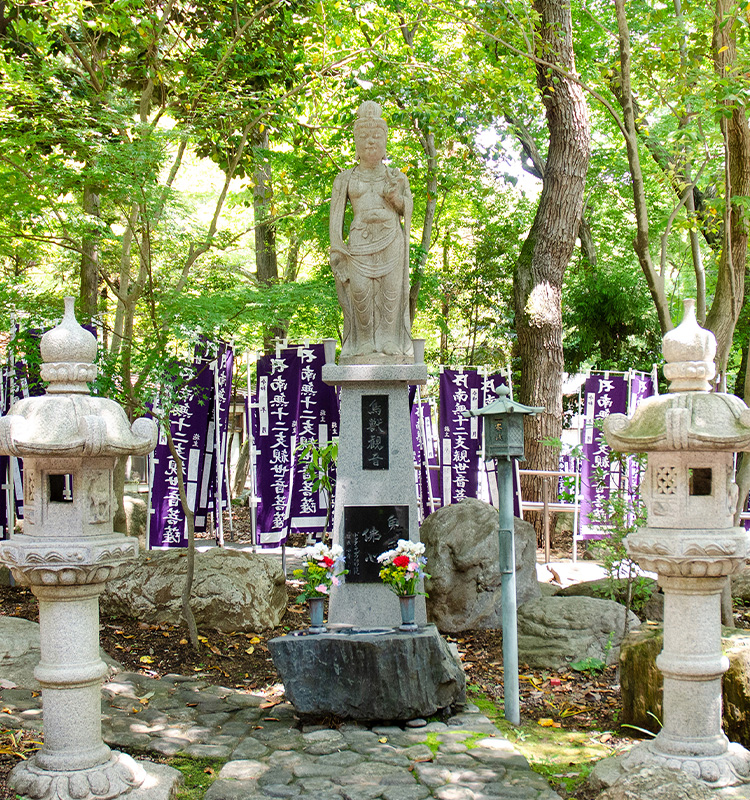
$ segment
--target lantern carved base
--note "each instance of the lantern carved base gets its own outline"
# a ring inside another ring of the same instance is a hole
[[[9,786],[20,795],[37,800],[67,799],[84,800],[95,797],[99,800],[108,800],[130,792],[143,784],[147,778],[147,774],[143,767],[128,755],[113,751],[109,761],[86,770],[58,771],[45,770],[37,766],[33,757],[29,761],[21,762],[13,769],[9,779]]]
[[[43,769],[36,765],[34,756],[28,761],[19,763],[12,771],[8,779],[9,786],[21,796],[35,800],[114,800],[114,798],[127,796],[128,800],[171,800],[182,781],[182,775],[173,768],[146,762],[138,762],[128,755],[113,750],[110,759],[104,763],[86,770],[59,771]]]
[[[656,741],[637,743],[623,758],[621,763],[625,772],[633,772],[646,765],[661,766],[682,771],[704,782],[713,788],[733,786],[750,783],[750,752],[737,743],[728,743],[727,749],[723,754],[714,756],[680,756],[661,752]]]

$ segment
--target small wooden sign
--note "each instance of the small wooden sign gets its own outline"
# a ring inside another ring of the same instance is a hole
[[[388,395],[363,395],[361,399],[362,423],[362,470],[389,470],[389,433],[388,424],[389,416]]]
[[[399,506],[345,506],[344,511],[344,548],[345,566],[348,571],[345,579],[347,583],[378,583],[380,567],[376,559],[382,553],[395,548],[399,539],[409,539],[409,505]]]

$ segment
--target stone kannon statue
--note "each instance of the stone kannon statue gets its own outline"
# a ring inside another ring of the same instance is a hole
[[[344,328],[340,364],[393,364],[414,363],[409,310],[409,241],[413,202],[408,180],[400,170],[385,165],[387,126],[378,103],[366,100],[360,106],[353,127],[358,165],[340,173],[333,183],[330,218],[330,263],[336,280],[337,292],[344,318]],[[344,241],[344,218],[347,201],[351,204],[352,218],[347,241]]]

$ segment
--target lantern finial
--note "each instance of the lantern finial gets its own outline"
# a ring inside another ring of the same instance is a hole
[[[87,383],[95,379],[97,370],[95,364],[97,349],[96,338],[77,322],[74,311],[74,297],[65,297],[65,312],[61,323],[43,335],[41,339],[40,347],[42,359],[41,374],[42,379],[49,382],[47,393],[66,393],[89,394]]]
[[[669,390],[673,393],[692,391],[711,391],[710,381],[715,377],[716,371],[714,361],[717,345],[713,333],[700,327],[697,322],[695,311],[695,300],[687,298],[684,302],[684,316],[679,326],[664,335],[662,345],[662,349],[666,362],[663,371],[665,376],[670,382]]]

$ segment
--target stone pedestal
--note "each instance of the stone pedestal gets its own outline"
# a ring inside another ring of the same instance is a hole
[[[367,721],[378,720],[401,721],[434,715],[439,710],[465,702],[465,679],[462,667],[434,626],[430,625],[409,633],[385,629],[366,631],[347,629],[321,634],[311,634],[306,631],[270,640],[269,648],[284,685],[286,694],[299,713],[314,715],[335,715],[339,717]]]
[[[630,772],[646,764],[661,765],[681,770],[714,786],[729,786],[747,782],[750,778],[750,753],[741,745],[729,742],[722,730],[722,677],[729,663],[721,648],[720,603],[725,577],[706,577],[700,573],[725,570],[713,560],[709,564],[698,557],[694,562],[680,564],[682,574],[660,575],[660,583],[665,594],[664,643],[656,662],[663,676],[663,726],[654,740],[637,744],[622,760],[622,767]],[[633,556],[649,529],[642,529],[626,541]],[[738,545],[744,545],[744,530],[721,530],[726,542],[733,532]],[[656,566],[642,553],[638,561],[647,568]],[[662,553],[661,572],[669,569]],[[713,542],[716,548],[716,537],[706,537],[706,544]],[[674,561],[670,572],[679,572]],[[691,570],[700,576],[690,575]]]
[[[376,561],[377,555],[394,547],[398,539],[419,541],[418,518],[408,396],[410,385],[423,385],[428,377],[426,365],[355,365],[339,366],[328,362],[323,368],[323,379],[327,384],[341,387],[341,411],[333,537],[333,543],[343,546],[348,574],[331,592],[328,622],[364,627],[383,627],[399,623],[399,607],[397,597],[379,580]],[[424,596],[417,600],[416,618],[419,625],[426,622]]]

